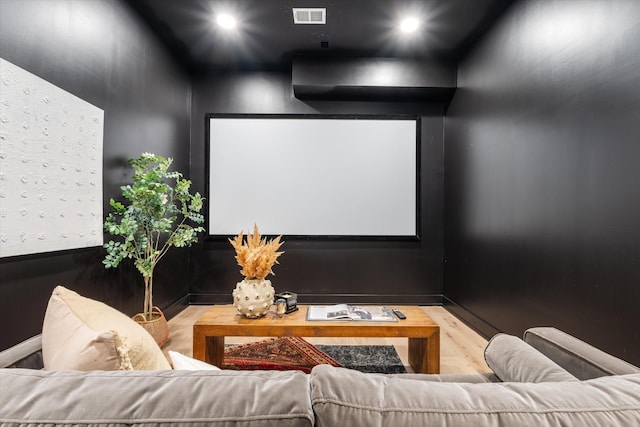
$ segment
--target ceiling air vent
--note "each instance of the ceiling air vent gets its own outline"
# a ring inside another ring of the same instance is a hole
[[[293,8],[294,24],[326,24],[326,8]]]

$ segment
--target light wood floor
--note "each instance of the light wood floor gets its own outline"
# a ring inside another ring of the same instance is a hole
[[[441,373],[445,374],[454,373],[485,373],[490,371],[484,360],[484,351],[487,341],[442,307],[438,306],[423,306],[423,310],[441,326]],[[165,352],[172,350],[192,357],[192,349],[193,335],[192,326],[199,317],[212,306],[194,306],[188,307],[169,321],[170,333],[169,339],[163,348]],[[407,370],[411,372],[408,362],[407,338],[308,338],[304,338],[314,344],[343,345],[394,345]],[[263,339],[255,337],[227,337],[224,343],[238,344]]]

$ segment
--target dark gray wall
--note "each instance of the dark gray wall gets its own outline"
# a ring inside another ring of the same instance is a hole
[[[177,170],[188,172],[189,164],[190,82],[181,69],[176,66],[140,19],[122,1],[104,0],[1,0],[0,5],[0,57],[9,61],[104,110],[104,208],[107,213],[109,197],[119,198],[119,186],[130,181],[131,173],[125,160],[146,151],[174,157]],[[101,263],[104,253],[102,248],[86,249],[0,259],[0,324],[4,325],[0,334],[0,350],[40,332],[46,303],[55,285],[62,284],[84,295],[102,300],[130,314],[142,311],[143,279],[131,266],[106,272]],[[188,251],[170,253],[168,259],[159,265],[155,278],[154,303],[165,308],[185,296],[188,289]]]
[[[459,68],[457,92],[445,118],[445,296],[457,303],[451,307],[487,334],[500,330],[520,335],[525,328],[542,325],[559,327],[638,365],[640,361],[640,224],[640,2],[633,0],[572,1],[533,0],[518,2],[509,9]]]
[[[285,238],[284,251],[271,279],[277,291],[290,290],[299,292],[301,303],[342,301],[375,302],[440,302],[442,290],[442,203],[443,169],[442,146],[442,120],[443,108],[441,104],[413,103],[312,101],[302,101],[294,97],[289,73],[258,73],[200,76],[193,82],[192,127],[192,178],[199,191],[205,191],[205,113],[386,114],[410,114],[422,117],[421,140],[421,213],[420,224],[422,238],[420,242],[398,242],[290,241]],[[193,251],[192,302],[231,301],[231,291],[241,279],[231,246],[226,242],[206,242]],[[238,173],[242,173],[241,159],[229,159],[238,162]],[[248,202],[246,209],[259,209]],[[266,174],[270,165],[264,165]]]

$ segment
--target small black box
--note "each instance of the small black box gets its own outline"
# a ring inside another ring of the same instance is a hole
[[[298,310],[297,303],[297,294],[293,292],[289,291],[278,293],[274,295],[274,303],[277,305],[278,300],[283,300],[285,303],[285,313],[287,314]]]

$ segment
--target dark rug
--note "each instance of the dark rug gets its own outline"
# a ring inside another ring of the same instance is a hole
[[[347,346],[323,345],[314,346],[302,338],[296,337],[278,337],[240,345],[226,346],[223,367],[225,369],[250,370],[300,370],[308,374],[315,365],[326,364],[358,370],[362,372],[393,373],[402,373],[406,372],[401,360],[394,347],[390,345],[380,346],[367,345]]]
[[[387,374],[402,373],[406,373],[407,371],[393,345],[364,345],[344,346],[322,345],[316,345],[316,347],[336,360],[344,367],[367,373],[383,373]]]

